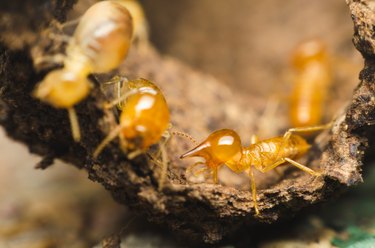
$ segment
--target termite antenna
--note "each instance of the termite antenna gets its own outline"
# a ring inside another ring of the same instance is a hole
[[[178,131],[171,131],[171,134],[174,135],[189,139],[190,141],[194,143],[194,145],[197,145],[198,143],[192,136],[184,132]]]

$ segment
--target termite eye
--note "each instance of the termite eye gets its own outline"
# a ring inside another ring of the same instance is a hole
[[[77,75],[68,71],[61,69],[63,70],[56,70],[49,73],[41,83],[35,92],[35,96],[45,101],[58,108],[69,108],[76,104],[85,98],[88,94],[90,90],[90,84],[88,80],[84,77],[77,76]]]
[[[223,129],[214,132],[209,136],[207,140],[211,147],[212,156],[218,160],[224,162],[231,160],[240,160],[242,152],[242,147],[240,138],[236,132],[232,130],[228,129]]]

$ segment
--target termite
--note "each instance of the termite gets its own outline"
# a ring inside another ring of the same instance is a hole
[[[73,137],[75,141],[80,141],[80,132],[78,120],[73,106],[77,104],[89,95],[91,84],[87,78],[88,74],[109,72],[119,66],[126,56],[131,44],[133,29],[132,17],[127,9],[118,3],[110,1],[103,1],[95,4],[88,9],[81,18],[73,35],[69,40],[65,55],[63,58],[63,68],[54,70],[48,73],[44,79],[37,86],[34,92],[34,96],[56,108],[68,109]]]
[[[107,137],[101,142],[93,153],[95,159],[107,145],[114,139],[119,137],[120,141],[120,146],[123,151],[127,153],[128,158],[131,159],[147,151],[153,145],[159,143],[159,147],[162,159],[162,171],[159,183],[159,189],[162,189],[167,170],[167,156],[164,144],[160,142],[163,136],[168,136],[166,132],[170,125],[170,116],[169,109],[163,94],[157,86],[151,82],[145,79],[140,79],[128,81],[122,77],[115,80],[122,80],[123,85],[122,89],[124,94],[114,101],[106,105],[107,108],[112,107],[123,101],[122,107],[122,111],[119,118],[119,125],[109,133]]]
[[[290,105],[289,118],[292,126],[296,127],[313,126],[321,124],[322,117],[332,79],[332,73],[327,50],[323,42],[319,40],[310,40],[299,45],[295,50],[292,57],[292,65],[295,71],[293,89],[290,98]]]
[[[310,146],[304,138],[294,133],[301,132],[311,132],[329,128],[331,124],[325,125],[299,128],[292,128],[286,131],[284,135],[259,141],[256,136],[252,136],[251,144],[247,147],[243,147],[239,136],[234,130],[228,129],[224,129],[218,130],[209,135],[206,139],[191,150],[180,156],[181,159],[188,157],[201,157],[205,159],[205,163],[206,169],[212,172],[214,182],[218,184],[218,169],[225,164],[228,168],[236,173],[241,173],[247,170],[251,182],[252,196],[256,215],[259,215],[257,199],[256,186],[253,173],[253,167],[263,173],[270,171],[281,165],[290,164],[316,177],[321,175],[320,173],[311,169],[295,160],[303,156],[309,150]],[[203,162],[198,162],[190,166],[186,170],[190,170]]]

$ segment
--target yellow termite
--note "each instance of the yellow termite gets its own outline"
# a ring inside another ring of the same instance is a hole
[[[162,189],[167,170],[167,156],[164,143],[159,142],[163,136],[168,136],[166,132],[170,125],[170,116],[169,109],[163,94],[157,86],[150,81],[145,79],[140,79],[128,81],[120,78],[116,80],[124,80],[122,89],[124,94],[114,101],[106,106],[111,107],[123,101],[122,110],[119,119],[119,125],[113,130],[109,134],[98,146],[94,152],[92,157],[96,158],[107,145],[114,139],[119,137],[121,149],[128,154],[128,158],[131,159],[140,154],[146,153],[150,146],[158,143],[162,158],[162,171],[159,183],[159,189]]]
[[[292,64],[295,72],[294,75],[294,82],[290,100],[289,118],[290,120],[291,126],[297,127],[312,126],[321,124],[322,119],[330,85],[332,81],[332,73],[327,50],[323,42],[319,40],[310,40],[300,44],[295,50],[292,57]]]
[[[180,158],[193,157],[201,157],[205,159],[205,169],[212,172],[214,182],[218,183],[218,170],[221,166],[226,165],[231,170],[237,173],[248,171],[251,183],[253,203],[256,215],[259,215],[256,191],[256,186],[253,173],[253,167],[263,173],[270,171],[281,165],[290,164],[314,176],[320,176],[320,173],[313,170],[295,161],[302,156],[309,150],[310,146],[304,138],[294,133],[299,132],[311,132],[324,129],[329,128],[331,124],[325,125],[290,129],[282,136],[267,139],[258,141],[256,136],[253,136],[251,145],[247,147],[243,147],[239,136],[234,130],[228,129],[223,129],[216,131],[209,135],[206,139],[191,150],[180,156]],[[196,166],[202,164],[202,162],[197,162],[186,169],[190,170]]]
[[[132,40],[133,26],[132,18],[128,10],[120,4],[112,1],[103,1],[95,4],[88,9],[81,18],[77,27],[73,35],[70,39],[66,50],[66,54],[63,59],[63,68],[54,70],[48,73],[44,79],[38,84],[34,92],[35,97],[51,105],[56,108],[68,109],[73,137],[75,141],[80,141],[80,132],[79,125],[76,114],[73,107],[87,97],[91,88],[91,84],[87,77],[90,73],[101,73],[108,72],[118,67],[127,55]]]

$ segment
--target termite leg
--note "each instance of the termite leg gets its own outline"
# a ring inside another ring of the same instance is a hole
[[[121,92],[122,87],[122,83],[120,82],[118,82],[117,85],[117,96],[119,100],[121,98],[122,90]],[[118,109],[121,110],[123,109],[123,101],[122,101],[118,103],[117,106]]]
[[[165,148],[165,144],[161,144],[163,143],[159,144],[159,148],[161,152],[162,161],[161,174],[160,176],[158,189],[160,192],[163,188],[167,172],[168,166],[168,158],[167,153]]]
[[[213,168],[212,170],[214,183],[217,184],[218,184],[218,168]]]
[[[166,149],[166,146],[169,141],[171,136],[170,135],[168,131],[167,131],[162,135],[167,137],[165,139],[162,143],[161,140],[158,145],[159,145],[159,149],[155,157],[154,155],[148,153],[148,154],[156,165],[160,165],[161,169],[161,175],[159,181],[159,185],[158,189],[159,191],[162,190],[166,176],[167,171],[168,167],[168,157]],[[161,156],[161,162],[157,159]],[[128,158],[132,159],[131,158],[130,155],[129,153]]]
[[[196,170],[198,171],[193,171],[193,168],[197,167],[199,165],[207,165],[203,162],[196,162],[195,164],[191,165],[187,168],[185,173],[188,174],[193,174],[194,177],[196,177],[203,173],[210,172],[214,172],[209,169],[209,168],[205,166],[206,167]],[[207,175],[203,176],[206,178],[207,178]]]
[[[138,156],[139,156],[139,155],[144,153],[145,152],[140,149],[135,149],[137,150],[132,151],[127,154],[127,157],[131,160]]]
[[[201,169],[200,169],[194,172],[193,175],[196,177],[210,169],[206,168],[203,168]]]
[[[69,117],[71,128],[73,138],[75,142],[79,142],[81,138],[80,131],[80,129],[78,119],[76,112],[73,107],[67,109]]]
[[[252,196],[254,205],[254,207],[256,215],[260,215],[258,214],[260,213],[258,207],[257,200],[256,185],[253,173],[252,166],[251,166],[249,170],[249,175],[251,183]]]
[[[98,156],[105,147],[106,146],[114,139],[118,136],[121,131],[122,128],[119,124],[114,130],[110,132],[106,138],[101,142],[95,150],[92,157],[97,158]]]
[[[250,144],[254,144],[258,142],[259,140],[259,139],[257,135],[253,134],[251,137],[250,142]],[[281,177],[282,175],[277,169],[276,167],[275,170],[275,171],[278,176]]]
[[[314,176],[319,176],[322,174],[320,173],[315,171],[295,161],[289,158],[285,158],[285,162],[286,161],[293,165],[301,170],[302,170]]]
[[[305,127],[291,128],[286,131],[283,137],[283,142],[279,148],[277,155],[278,156],[281,150],[282,151],[284,149],[286,144],[292,133],[305,132],[312,132],[327,129],[331,127],[333,123],[334,122],[329,122],[328,124],[322,125],[313,126],[309,127]]]
[[[164,136],[164,140],[159,142],[159,150],[156,154],[156,158],[159,158],[162,152],[160,148],[162,146],[166,147],[168,143],[169,142],[171,137],[171,132],[170,134],[169,130],[166,130],[162,135],[163,138]]]
[[[286,162],[288,162],[298,168],[312,175],[316,176],[320,176],[320,173],[313,170],[289,158],[283,158],[270,165],[263,168],[259,168],[259,172],[260,171],[263,173],[265,173],[269,171]]]
[[[190,174],[193,169],[199,165],[207,165],[203,162],[199,161],[200,162],[197,162],[187,167],[186,172],[185,170],[185,174]]]
[[[265,173],[276,168],[278,166],[284,163],[285,163],[286,160],[283,158],[280,159],[274,163],[263,168],[256,168],[263,173]]]
[[[250,143],[250,144],[254,144],[258,142],[259,140],[258,136],[254,134],[251,136]]]
[[[161,174],[158,183],[158,189],[160,192],[163,188],[167,172],[168,166],[168,156],[165,148],[165,144],[159,143],[159,148],[161,155],[162,159],[161,163],[156,157],[149,153],[147,153],[147,154],[156,165],[161,167]],[[135,156],[130,155],[133,153],[129,153],[131,154],[128,154],[128,158],[131,159],[135,157]],[[137,156],[143,152],[136,154],[136,156]],[[135,152],[138,151],[137,149]]]
[[[332,126],[332,122],[329,123],[324,125],[320,125],[308,127],[304,127],[292,128],[288,129],[288,131],[286,131],[284,135],[284,139],[288,139],[291,135],[292,133],[305,132],[312,132],[327,129],[331,127]]]

